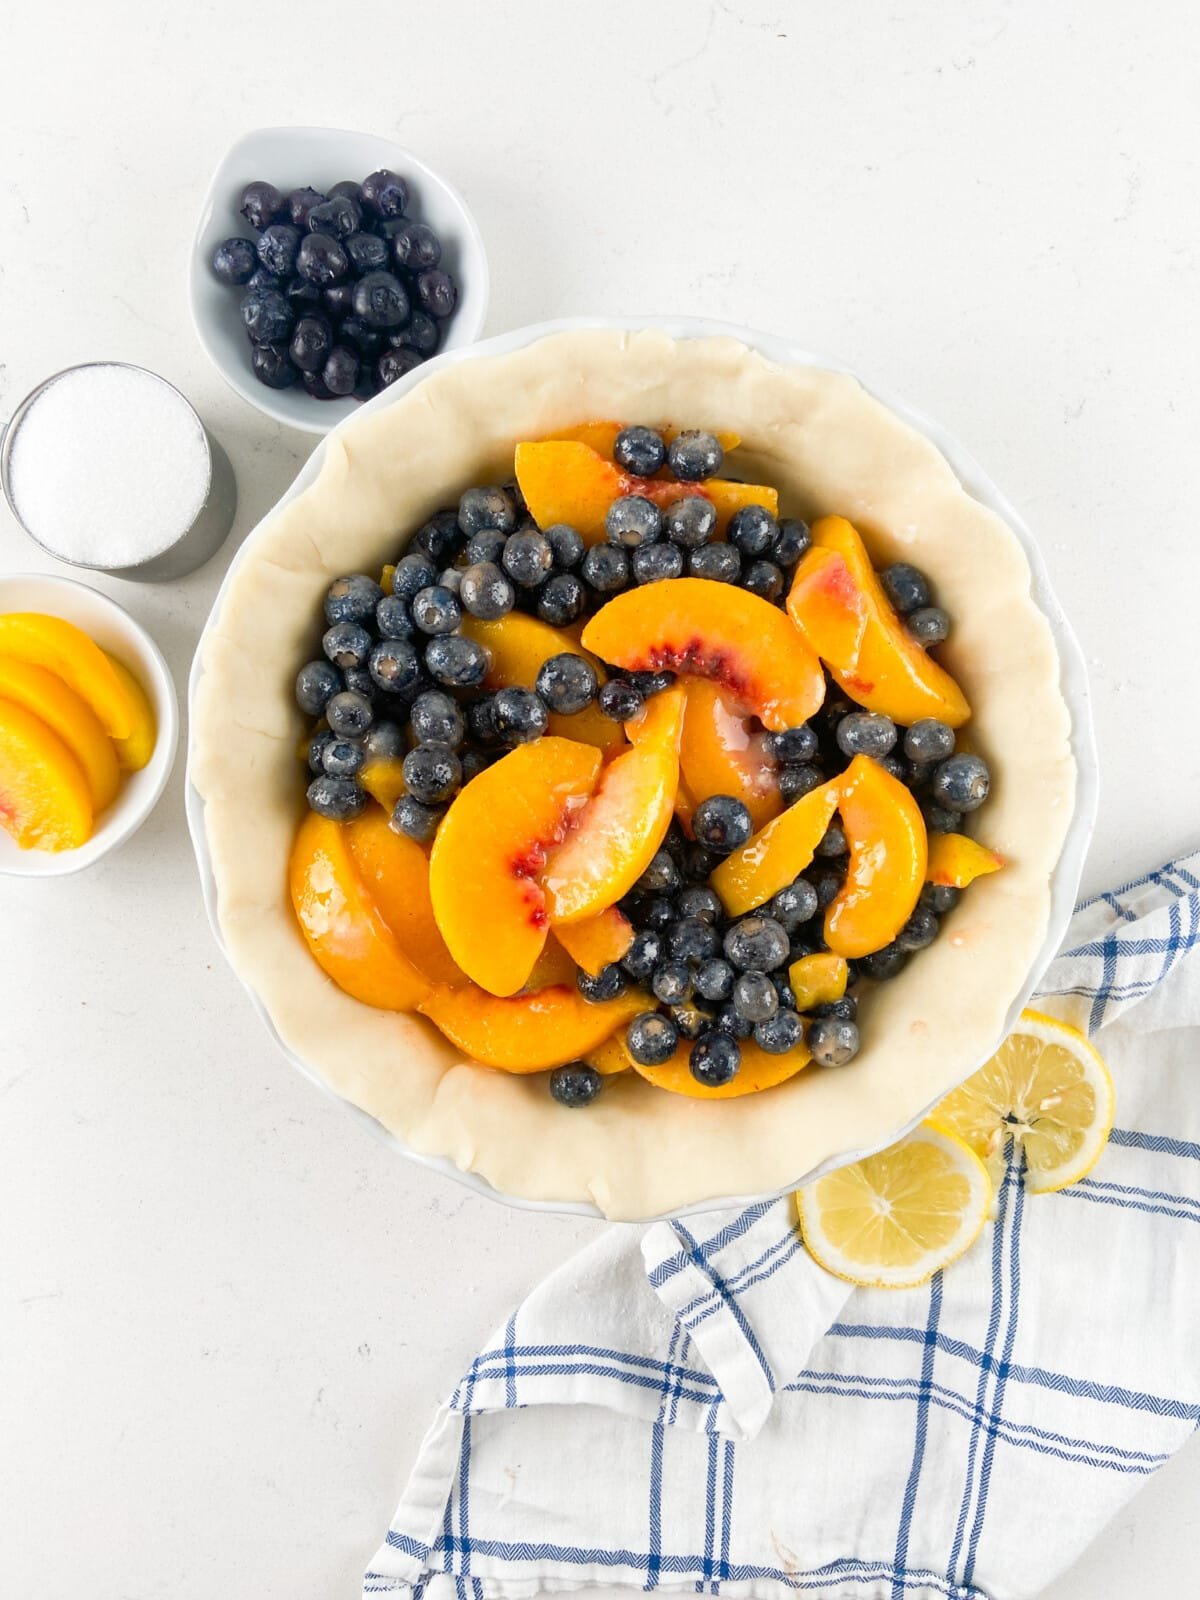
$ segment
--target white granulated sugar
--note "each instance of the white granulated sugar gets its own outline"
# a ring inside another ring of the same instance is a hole
[[[187,531],[204,502],[209,487],[209,458],[205,435],[189,405],[167,384],[148,372],[117,365],[101,364],[77,368],[56,379],[31,403],[11,443],[8,486],[19,518],[37,541],[66,561],[113,568],[137,565],[164,551]]]

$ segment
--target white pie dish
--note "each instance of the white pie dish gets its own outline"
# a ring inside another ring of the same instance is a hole
[[[1003,1023],[972,1043],[970,1058],[955,1062],[955,1078],[939,1084],[937,1094],[905,1107],[906,1114],[855,1143],[844,1137],[815,1162],[807,1160],[759,1188],[778,1193],[829,1165],[849,1159],[896,1137],[925,1111],[929,1104],[983,1061],[1016,1016],[1059,941],[1070,913],[1095,809],[1095,766],[1085,672],[1079,651],[1050,589],[1030,534],[973,461],[953,441],[898,402],[883,400],[891,414],[939,449],[968,494],[1002,520],[1024,551],[1021,580],[1049,628],[1057,658],[1058,688],[1070,722],[1070,746],[1076,777],[1069,821],[1057,817],[1064,843],[1050,874],[1043,936],[1021,982],[1006,987]],[[461,364],[521,352],[551,336],[586,330],[631,330],[652,328],[675,340],[733,339],[779,368],[845,372],[836,363],[814,357],[782,340],[736,328],[680,318],[615,322],[582,319],[513,332],[466,353],[445,355],[419,372],[398,393],[392,389],[364,409],[364,416],[393,405],[425,378]],[[630,1205],[605,1193],[601,1209],[582,1197],[523,1196],[505,1192],[503,1198],[545,1209],[612,1215],[687,1214],[762,1196],[750,1182],[721,1190],[719,1173],[710,1180],[716,1192],[706,1198],[693,1195],[683,1204]],[[204,880],[206,901],[220,938],[217,893],[205,826],[203,802],[195,787],[196,755],[194,744],[189,762],[188,813]],[[463,1172],[447,1154],[424,1152],[416,1158],[489,1194],[498,1191],[475,1172]],[[276,512],[289,505],[315,481],[325,465],[331,440],[315,453]],[[243,546],[213,611],[216,620],[244,559],[262,537],[261,528]],[[192,676],[192,705],[196,707],[205,643],[210,644],[215,622],[211,618]],[[325,1082],[295,1048],[286,1051],[295,1064],[317,1081]],[[387,1135],[398,1149],[413,1153],[407,1141]],[[268,1009],[255,993],[260,1011],[267,1017]],[[872,387],[863,385],[877,400],[882,399]]]
[[[95,864],[130,838],[151,813],[162,794],[173,767],[179,736],[178,700],[168,666],[153,639],[116,601],[71,578],[38,574],[14,574],[0,577],[0,613],[30,611],[61,617],[86,631],[100,646],[120,659],[135,674],[151,701],[157,724],[156,744],[149,763],[139,771],[123,774],[118,796],[101,815],[91,839],[76,849],[61,851],[26,850],[19,848],[6,831],[0,830],[0,874],[24,877],[58,877],[72,874]]]
[[[292,187],[331,185],[346,179],[357,181],[382,167],[397,171],[410,182],[412,216],[434,228],[443,242],[443,265],[458,278],[461,300],[445,328],[444,352],[468,347],[480,336],[487,314],[489,291],[488,263],[482,237],[467,204],[452,184],[405,147],[384,137],[347,130],[299,127],[257,129],[240,137],[222,158],[210,182],[201,210],[189,262],[189,302],[196,336],[222,377],[244,400],[277,421],[311,434],[322,434],[363,409],[355,399],[317,400],[298,387],[276,391],[260,383],[251,369],[249,342],[239,316],[240,291],[219,283],[209,264],[216,244],[231,236],[253,237],[253,231],[237,211],[238,196],[247,183],[265,179],[286,193]]]

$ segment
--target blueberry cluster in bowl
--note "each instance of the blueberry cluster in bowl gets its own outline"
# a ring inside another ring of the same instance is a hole
[[[329,400],[351,396],[366,400],[434,354],[458,302],[458,282],[442,265],[442,242],[432,228],[411,216],[409,185],[401,175],[383,168],[358,182],[340,181],[325,194],[306,186],[285,193],[261,179],[244,187],[238,209],[258,237],[234,236],[216,245],[210,268],[221,283],[243,290],[239,312],[251,345],[252,370],[261,383],[278,390],[300,384],[314,399]]]

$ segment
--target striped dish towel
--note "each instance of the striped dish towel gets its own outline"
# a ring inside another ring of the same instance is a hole
[[[871,1600],[1015,1600],[1041,1591],[1194,1430],[1200,1417],[1200,1227],[1200,1093],[1190,1079],[1200,1060],[1200,853],[1080,906],[1040,1003],[1098,1036],[1117,1083],[1117,1129],[1094,1174],[1060,1194],[1027,1197],[1013,1161],[982,1240],[946,1274],[913,1291],[853,1290],[819,1270],[796,1239],[786,1201],[641,1229],[613,1226],[537,1288],[477,1358],[431,1428],[391,1527],[364,1580],[364,1594],[480,1600],[602,1584],[737,1598],[792,1594]]]

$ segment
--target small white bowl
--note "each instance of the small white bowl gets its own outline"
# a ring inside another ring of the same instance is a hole
[[[153,705],[157,726],[156,744],[149,763],[139,771],[123,775],[118,796],[101,815],[91,839],[76,849],[56,852],[19,848],[6,831],[0,829],[0,874],[25,877],[64,876],[89,867],[126,841],[150,814],[162,794],[174,762],[179,736],[179,713],[175,686],[164,658],[149,634],[117,602],[71,578],[36,574],[0,576],[0,613],[31,611],[60,617],[85,630],[102,648],[119,658],[138,679]]]
[[[449,182],[400,144],[369,134],[335,129],[286,127],[255,130],[239,139],[219,162],[202,207],[189,265],[189,297],[193,323],[202,346],[228,384],[258,410],[291,427],[322,435],[360,408],[353,398],[323,401],[311,397],[300,387],[275,391],[259,382],[251,368],[251,346],[239,316],[239,291],[217,281],[209,264],[215,246],[229,236],[255,237],[236,205],[244,185],[255,180],[269,181],[283,192],[308,185],[323,191],[341,180],[358,181],[381,167],[397,171],[410,183],[412,217],[433,227],[443,242],[443,264],[459,282],[460,298],[439,350],[452,350],[473,344],[483,329],[488,307],[489,273],[482,236],[463,198]]]

